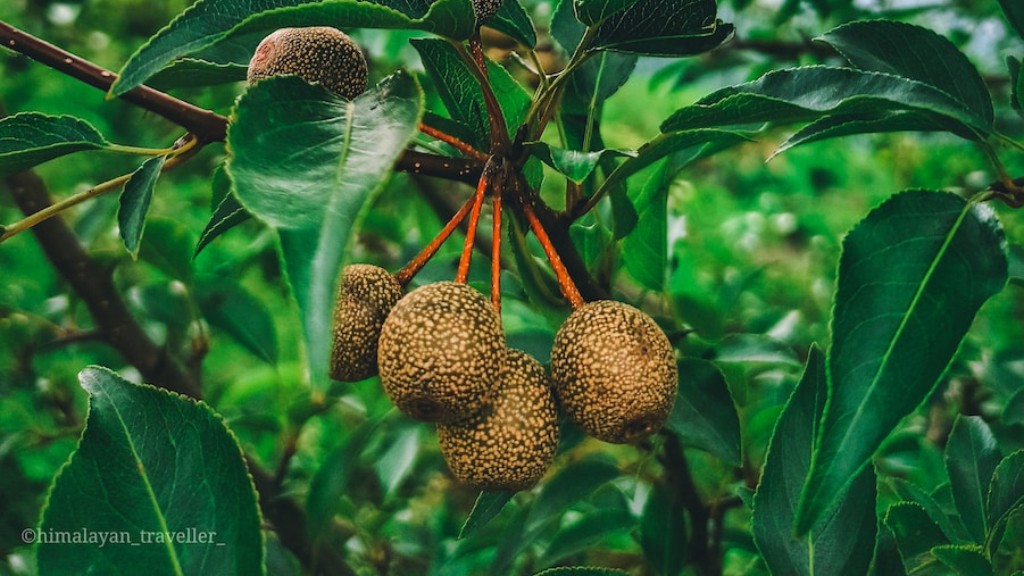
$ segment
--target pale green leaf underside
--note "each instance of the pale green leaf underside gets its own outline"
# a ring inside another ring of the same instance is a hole
[[[94,534],[106,533],[111,540],[102,547],[95,543],[39,545],[38,550],[39,573],[43,576],[73,574],[136,574],[142,566],[149,575],[221,574],[226,575],[262,574],[263,542],[255,493],[236,440],[221,421],[207,406],[162,390],[125,381],[107,369],[91,367],[80,372],[79,380],[90,396],[90,413],[79,446],[53,483],[43,515],[41,531]],[[163,534],[180,534],[190,541],[171,543]],[[128,540],[114,544],[113,538]]]

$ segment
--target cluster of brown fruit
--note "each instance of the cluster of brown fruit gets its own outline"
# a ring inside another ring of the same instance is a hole
[[[425,285],[403,296],[402,287],[390,273],[372,265],[350,265],[343,271],[336,308],[331,377],[344,381],[359,381],[378,372],[384,389],[398,409],[412,418],[437,424],[439,442],[446,461],[457,479],[484,490],[524,490],[534,485],[549,467],[558,444],[560,411],[593,437],[613,443],[629,443],[659,430],[674,405],[677,387],[676,361],[669,340],[651,318],[633,307],[614,301],[596,301],[577,308],[557,332],[552,350],[550,378],[541,363],[521,351],[506,348],[500,317],[490,302],[467,284],[444,282]]]
[[[494,304],[463,282],[430,283],[404,295],[403,282],[379,266],[351,265],[342,271],[334,320],[331,377],[341,381],[360,381],[379,373],[383,388],[399,410],[413,418],[437,424],[439,442],[446,461],[457,479],[484,490],[516,491],[531,488],[549,467],[559,443],[559,413],[569,416],[588,434],[611,443],[629,443],[657,431],[665,422],[676,398],[677,374],[673,350],[667,338],[651,318],[633,307],[614,301],[581,302],[555,335],[549,374],[539,362],[522,351],[507,349],[500,316]],[[343,32],[327,27],[281,29],[263,39],[249,65],[249,82],[290,73],[350,100],[366,90],[367,63],[359,47]],[[474,0],[479,23],[492,16],[500,5],[500,0]]]

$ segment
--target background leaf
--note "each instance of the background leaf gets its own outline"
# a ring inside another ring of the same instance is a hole
[[[503,0],[502,4],[487,25],[506,34],[530,48],[534,48],[537,43],[536,31],[533,23],[518,0]]]
[[[281,240],[282,256],[301,314],[311,381],[317,386],[327,382],[332,310],[338,272],[358,220],[390,174],[391,169],[408,142],[415,136],[422,111],[422,94],[413,77],[400,72],[351,102],[342,100],[318,86],[309,85],[294,77],[272,78],[253,87],[238,102],[228,136],[232,156],[227,164],[239,199],[247,209],[277,231]]]
[[[39,113],[29,112],[0,118],[0,175],[19,172],[61,156],[81,151],[103,149],[111,146],[97,130],[83,120],[69,116],[51,116]]]
[[[956,546],[948,545],[934,547],[931,552],[938,560],[953,570],[957,576],[993,576],[993,571],[991,565],[980,547],[972,546]]]
[[[640,525],[640,543],[646,559],[654,574],[661,576],[675,576],[681,572],[685,564],[685,553],[687,542],[687,529],[683,506],[668,491],[664,485],[654,484],[645,504]]]
[[[278,346],[277,335],[272,315],[264,303],[231,279],[221,278],[201,277],[197,283],[196,296],[204,317],[210,324],[223,330],[235,340],[263,361],[274,365],[278,358]]]
[[[212,241],[232,228],[251,218],[234,194],[231,181],[223,164],[214,171],[212,179],[212,192],[211,205],[213,214],[201,235],[196,247],[193,257],[197,256]]]
[[[733,26],[716,20],[717,8],[715,0],[637,0],[629,8],[614,14],[599,25],[590,49],[616,51],[665,56],[680,56],[697,54],[708,51],[719,45],[732,34]]]
[[[954,424],[948,440],[945,452],[945,461],[957,510],[975,542],[984,543],[987,530],[987,498],[989,486],[993,473],[1002,458],[991,430],[981,418],[976,416],[967,417],[959,416]]]
[[[817,422],[824,411],[828,392],[824,356],[818,347],[812,347],[803,376],[787,402],[773,433],[765,464],[754,500],[753,522],[755,543],[773,574],[802,575],[857,575],[866,573],[874,550],[877,522],[874,511],[875,493],[875,472],[870,466],[860,472],[845,494],[841,495],[834,507],[802,537],[795,536],[792,529],[796,514],[796,506],[805,476],[809,472]]]
[[[91,408],[79,446],[52,486],[39,530],[60,532],[121,533],[137,544],[46,544],[38,547],[39,572],[42,576],[94,572],[110,574],[130,573],[142,566],[151,574],[262,574],[263,542],[255,492],[236,440],[218,416],[205,405],[162,390],[125,381],[109,370],[92,366],[79,373],[80,384],[89,393]],[[191,542],[156,543],[154,533],[183,533],[194,532]],[[200,532],[208,535],[208,542],[198,542]]]
[[[1001,461],[993,474],[988,495],[989,525],[990,529],[986,546],[989,551],[994,550],[999,544],[1005,527],[1011,515],[1020,510],[1024,503],[1024,450],[1018,450]]]
[[[701,359],[685,358],[678,362],[679,388],[676,402],[666,424],[667,428],[677,435],[685,445],[701,449],[715,455],[730,465],[741,465],[741,444],[740,425],[735,406],[724,377],[714,364]]]
[[[133,258],[137,256],[147,215],[154,190],[167,157],[161,156],[148,159],[139,169],[135,171],[126,183],[120,198],[120,207],[118,213],[119,233],[126,248]]]
[[[476,533],[498,515],[507,503],[511,500],[515,493],[511,492],[480,492],[469,516],[461,528],[458,538],[463,539]]]
[[[936,562],[930,553],[934,547],[948,545],[948,541],[937,525],[928,518],[927,514],[920,506],[907,502],[901,502],[890,506],[885,517],[885,523],[894,535],[904,567],[908,572],[914,572],[917,568]]]
[[[992,210],[985,206],[971,205],[951,194],[911,191],[896,195],[868,215],[844,240],[832,323],[833,343],[829,352],[831,399],[822,423],[815,455],[801,500],[797,531],[805,532],[864,467],[890,431],[926,398],[953,355],[980,306],[1005,285],[1007,276],[1005,238]]]
[[[1020,37],[1024,39],[1024,6],[1014,0],[999,0],[999,3],[1008,21]]]

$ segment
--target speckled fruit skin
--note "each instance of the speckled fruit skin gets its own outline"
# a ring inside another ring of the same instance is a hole
[[[559,440],[558,414],[551,382],[541,364],[525,353],[517,350],[509,350],[507,363],[496,384],[496,394],[491,410],[459,423],[451,425],[439,425],[437,429],[441,452],[455,477],[460,481],[480,490],[497,491],[517,491],[530,489],[540,480],[552,462]]]
[[[495,15],[504,0],[473,0],[473,6],[476,14],[477,22],[485,22]]]
[[[584,305],[573,312],[556,334],[551,357],[552,378],[563,410],[591,436],[612,443],[630,443],[659,430],[664,424],[675,402],[678,383],[677,367],[672,347],[666,336],[650,317],[629,305],[613,301],[598,301]]]
[[[384,390],[399,409],[410,417],[429,422],[452,423],[472,416],[488,408],[493,397],[494,382],[505,364],[507,353],[500,319],[489,301],[469,286],[452,282],[441,282],[421,287],[409,293],[395,306],[383,325],[378,348],[378,365]]]
[[[377,374],[377,354],[378,342],[383,324],[390,311],[403,295],[403,289],[392,274],[380,267],[364,264],[357,264],[344,267],[339,285],[333,318],[334,322],[330,375],[333,379],[346,382],[356,382]]]
[[[353,99],[366,90],[368,74],[366,59],[358,45],[344,33],[334,28],[333,27],[282,28],[268,35],[258,46],[249,64],[247,77],[250,84],[262,79],[280,75],[295,75],[310,83],[319,83],[327,89],[347,99]]]

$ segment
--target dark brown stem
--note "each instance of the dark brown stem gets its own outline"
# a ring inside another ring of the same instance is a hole
[[[510,141],[501,108],[493,91],[487,75],[485,57],[483,66],[468,52],[462,43],[453,42],[455,49],[477,81],[483,95],[491,132],[492,154],[502,152],[509,149]]]
[[[20,53],[43,64],[101,90],[108,91],[116,78],[116,74],[0,21],[0,45]],[[183,127],[198,137],[201,143],[223,141],[226,135],[227,119],[211,111],[202,109],[157,90],[142,86],[121,96],[125,100]]]
[[[479,220],[482,204],[489,186],[490,176],[485,172],[479,182],[473,198],[472,210],[469,219],[469,225],[467,229],[465,242],[459,264],[455,281],[459,283],[466,283],[468,279],[469,270],[475,243],[476,231]]]
[[[394,275],[398,283],[405,287],[436,253],[458,227],[465,219],[474,205],[475,196],[467,200],[462,207],[448,222],[429,244],[401,270]]]
[[[722,557],[714,553],[710,534],[711,510],[701,499],[695,484],[680,441],[673,433],[662,433],[665,440],[663,451],[660,457],[665,468],[667,484],[674,492],[674,496],[689,514],[692,533],[689,540],[688,558],[700,576],[720,576],[722,572]]]

